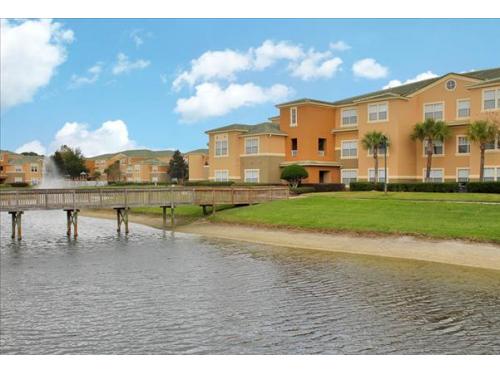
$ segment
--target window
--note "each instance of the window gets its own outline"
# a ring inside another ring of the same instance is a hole
[[[444,146],[443,142],[438,140],[434,140],[433,143],[433,154],[436,155],[444,155]],[[423,144],[423,152],[424,156],[427,156],[427,146],[428,142],[426,140]]]
[[[228,140],[226,139],[222,139],[224,140],[216,140],[216,144],[215,153],[216,156],[227,156],[228,154]]]
[[[246,138],[245,141],[245,154],[257,154],[259,150],[259,139],[257,138]]]
[[[431,169],[430,174],[430,181],[428,182],[433,182],[438,183],[443,182],[443,170],[441,169]],[[424,178],[424,182],[425,180],[425,176],[426,172],[425,169],[423,174]]]
[[[457,105],[457,118],[466,118],[470,117],[470,100],[466,99],[468,100],[458,100]]]
[[[355,140],[351,141],[342,141],[341,146],[341,158],[346,159],[358,158],[357,157],[357,142],[358,141]]]
[[[456,81],[451,79],[446,82],[446,88],[448,91],[452,91],[455,90],[456,86]]]
[[[296,138],[292,138],[291,141],[291,156],[297,156],[298,149],[298,145],[297,140]]]
[[[152,169],[153,174],[154,173],[158,172],[158,166],[153,166]]]
[[[14,177],[14,181],[15,183],[22,182],[23,182],[23,181],[22,177]]]
[[[319,156],[323,156],[325,155],[326,145],[326,139],[322,138],[318,138],[318,154]]]
[[[297,125],[297,108],[295,107],[291,107],[290,110],[290,126],[292,127],[296,127]]]
[[[34,185],[38,185],[39,181],[38,179],[31,179],[31,184]]]
[[[245,182],[254,183],[259,183],[259,174],[260,170],[258,169],[245,169],[244,172],[244,180]]]
[[[32,164],[31,167],[31,172],[34,173],[38,172],[38,165],[36,164]]]
[[[140,171],[141,167],[142,166],[138,164],[134,166],[135,171]]]
[[[468,137],[464,136],[458,136],[457,139],[457,150],[458,154],[469,154],[470,152],[470,143]]]
[[[23,171],[21,166],[16,166],[15,168],[15,172],[20,173]]]
[[[384,155],[385,147],[381,145],[377,148],[377,152],[378,156],[382,156]],[[371,148],[369,149],[368,150],[368,156],[373,156],[373,151],[375,151]],[[387,148],[387,156],[389,153],[389,148]]]
[[[491,89],[487,90],[483,90],[483,109],[486,110],[491,110],[500,109],[500,89]]]
[[[229,174],[228,170],[216,170],[215,173],[215,181],[221,181],[221,182],[230,180],[229,179]]]
[[[356,182],[357,180],[357,170],[351,169],[345,169],[341,170],[341,181],[344,185],[349,186],[351,182]]]
[[[491,150],[500,149],[500,136],[497,136],[497,137],[496,141],[495,141],[488,143],[485,144],[485,149],[487,150]]]
[[[385,182],[385,169],[383,168],[379,168],[378,171],[378,182]],[[371,168],[368,171],[368,178],[370,182],[375,182],[375,169]]]
[[[484,175],[483,180],[486,181],[495,181],[495,168],[494,168],[488,167],[490,168],[484,168]]]
[[[157,183],[158,181],[158,177],[157,176],[153,176],[152,179],[152,181],[153,183]]]
[[[379,103],[375,104],[372,104],[368,105],[368,121],[370,122],[374,122],[387,121],[388,117],[388,104],[386,103]]]
[[[349,126],[356,125],[358,121],[357,114],[357,109],[343,109],[342,112],[342,126]]]
[[[469,169],[467,168],[459,168],[461,169],[457,169],[457,182],[468,182],[469,180]]]
[[[443,120],[444,118],[444,103],[434,103],[430,104],[424,104],[424,120],[429,119],[439,120]]]

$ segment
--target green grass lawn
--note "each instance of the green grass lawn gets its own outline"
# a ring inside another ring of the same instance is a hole
[[[438,193],[392,193],[387,197],[383,197],[381,193],[361,192],[359,193],[342,193],[314,194],[299,198],[226,210],[218,213],[211,219],[217,222],[227,222],[249,224],[258,224],[314,230],[362,232],[423,235],[428,237],[467,239],[500,243],[500,205],[488,204],[443,202],[444,199],[463,201],[469,199],[488,200],[492,194],[465,195]],[[420,202],[414,199],[425,199]]]
[[[175,216],[177,220],[179,225],[187,224],[196,220],[204,217],[202,207],[197,205],[180,205],[175,208]],[[155,216],[162,216],[162,208],[158,207],[140,207],[136,208],[132,208],[131,213],[141,214]],[[223,211],[234,206],[228,205],[217,206],[217,211]],[[169,209],[167,209],[167,214],[171,213]]]
[[[496,202],[500,203],[500,194],[472,193],[461,193],[417,192],[389,192],[386,194],[376,191],[362,191],[358,192],[342,192],[320,193],[316,193],[313,195],[318,195],[344,199],[369,199],[410,200],[449,201],[474,202]]]

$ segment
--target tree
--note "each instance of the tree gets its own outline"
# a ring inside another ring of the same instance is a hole
[[[480,152],[480,181],[484,181],[484,174],[485,152],[487,145],[496,142],[496,138],[499,133],[498,127],[495,123],[488,121],[484,120],[480,120],[469,124],[467,135],[470,140],[479,144]]]
[[[451,136],[451,131],[447,124],[443,121],[437,121],[431,118],[427,118],[424,122],[415,124],[412,134],[410,136],[412,140],[419,140],[425,144],[425,152],[427,156],[426,174],[425,181],[429,183],[432,164],[432,157],[434,153],[434,145],[436,141],[443,142]]]
[[[107,176],[107,180],[113,182],[120,181],[121,177],[121,172],[119,159],[112,164],[104,170],[104,172]]]
[[[30,156],[42,156],[40,155],[35,152],[31,152],[31,151],[29,152],[21,152],[21,155]]]
[[[308,173],[304,167],[296,164],[291,165],[287,166],[282,170],[281,175],[281,179],[286,180],[291,188],[297,188],[300,184],[303,179],[308,177]]]
[[[51,156],[51,157],[59,172],[61,174],[65,176],[68,175],[72,178],[79,178],[82,172],[88,173],[85,163],[85,158],[79,148],[72,149],[71,147],[64,145]]]
[[[171,179],[177,179],[181,184],[188,175],[188,166],[183,156],[179,150],[176,150],[173,155],[169,162],[168,172],[167,172]]]
[[[101,172],[97,170],[96,169],[93,173],[92,178],[97,181],[100,180],[101,176]]]
[[[381,132],[376,131],[372,131],[365,134],[361,141],[364,148],[372,152],[374,160],[374,171],[375,183],[378,182],[378,153],[379,149],[385,146],[389,146],[389,138]]]

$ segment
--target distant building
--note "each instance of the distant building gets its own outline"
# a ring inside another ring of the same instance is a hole
[[[0,182],[7,183],[27,183],[31,185],[36,185],[41,182],[43,175],[43,164],[44,156],[31,156],[19,154],[4,150],[0,150]]]
[[[208,180],[209,174],[209,162],[208,149],[198,149],[186,153],[184,155],[189,167],[189,181],[204,181]]]

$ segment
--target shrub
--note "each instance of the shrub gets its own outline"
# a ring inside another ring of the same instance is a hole
[[[315,192],[315,191],[314,187],[308,186],[300,186],[302,187],[290,188],[290,192],[300,195],[300,194],[311,193]]]
[[[287,166],[282,170],[281,175],[281,179],[286,180],[292,188],[297,188],[302,180],[303,179],[308,177],[308,173],[304,167],[296,164],[291,165]]]
[[[234,185],[234,181],[214,181],[205,180],[201,181],[185,181],[184,185],[187,186],[229,186]]]
[[[25,182],[12,182],[14,183],[10,183],[10,186],[15,188],[28,187],[29,185],[29,183]]]
[[[398,192],[459,192],[459,184],[456,182],[434,183],[387,183],[387,191]],[[384,191],[384,183],[362,182],[352,182],[350,185],[350,191],[372,191],[374,190],[379,191]]]
[[[500,194],[500,181],[496,182],[470,182],[466,183],[466,188],[467,192],[476,193],[489,193]]]
[[[345,190],[345,186],[344,184],[332,183],[323,183],[321,184],[303,184],[300,186],[307,187],[311,187],[313,188],[315,192],[326,192],[343,191]]]
[[[357,182],[351,182],[350,185],[349,189],[352,191],[371,191],[375,190],[379,191],[383,191],[384,188],[382,183],[364,182],[366,181],[359,181]]]

